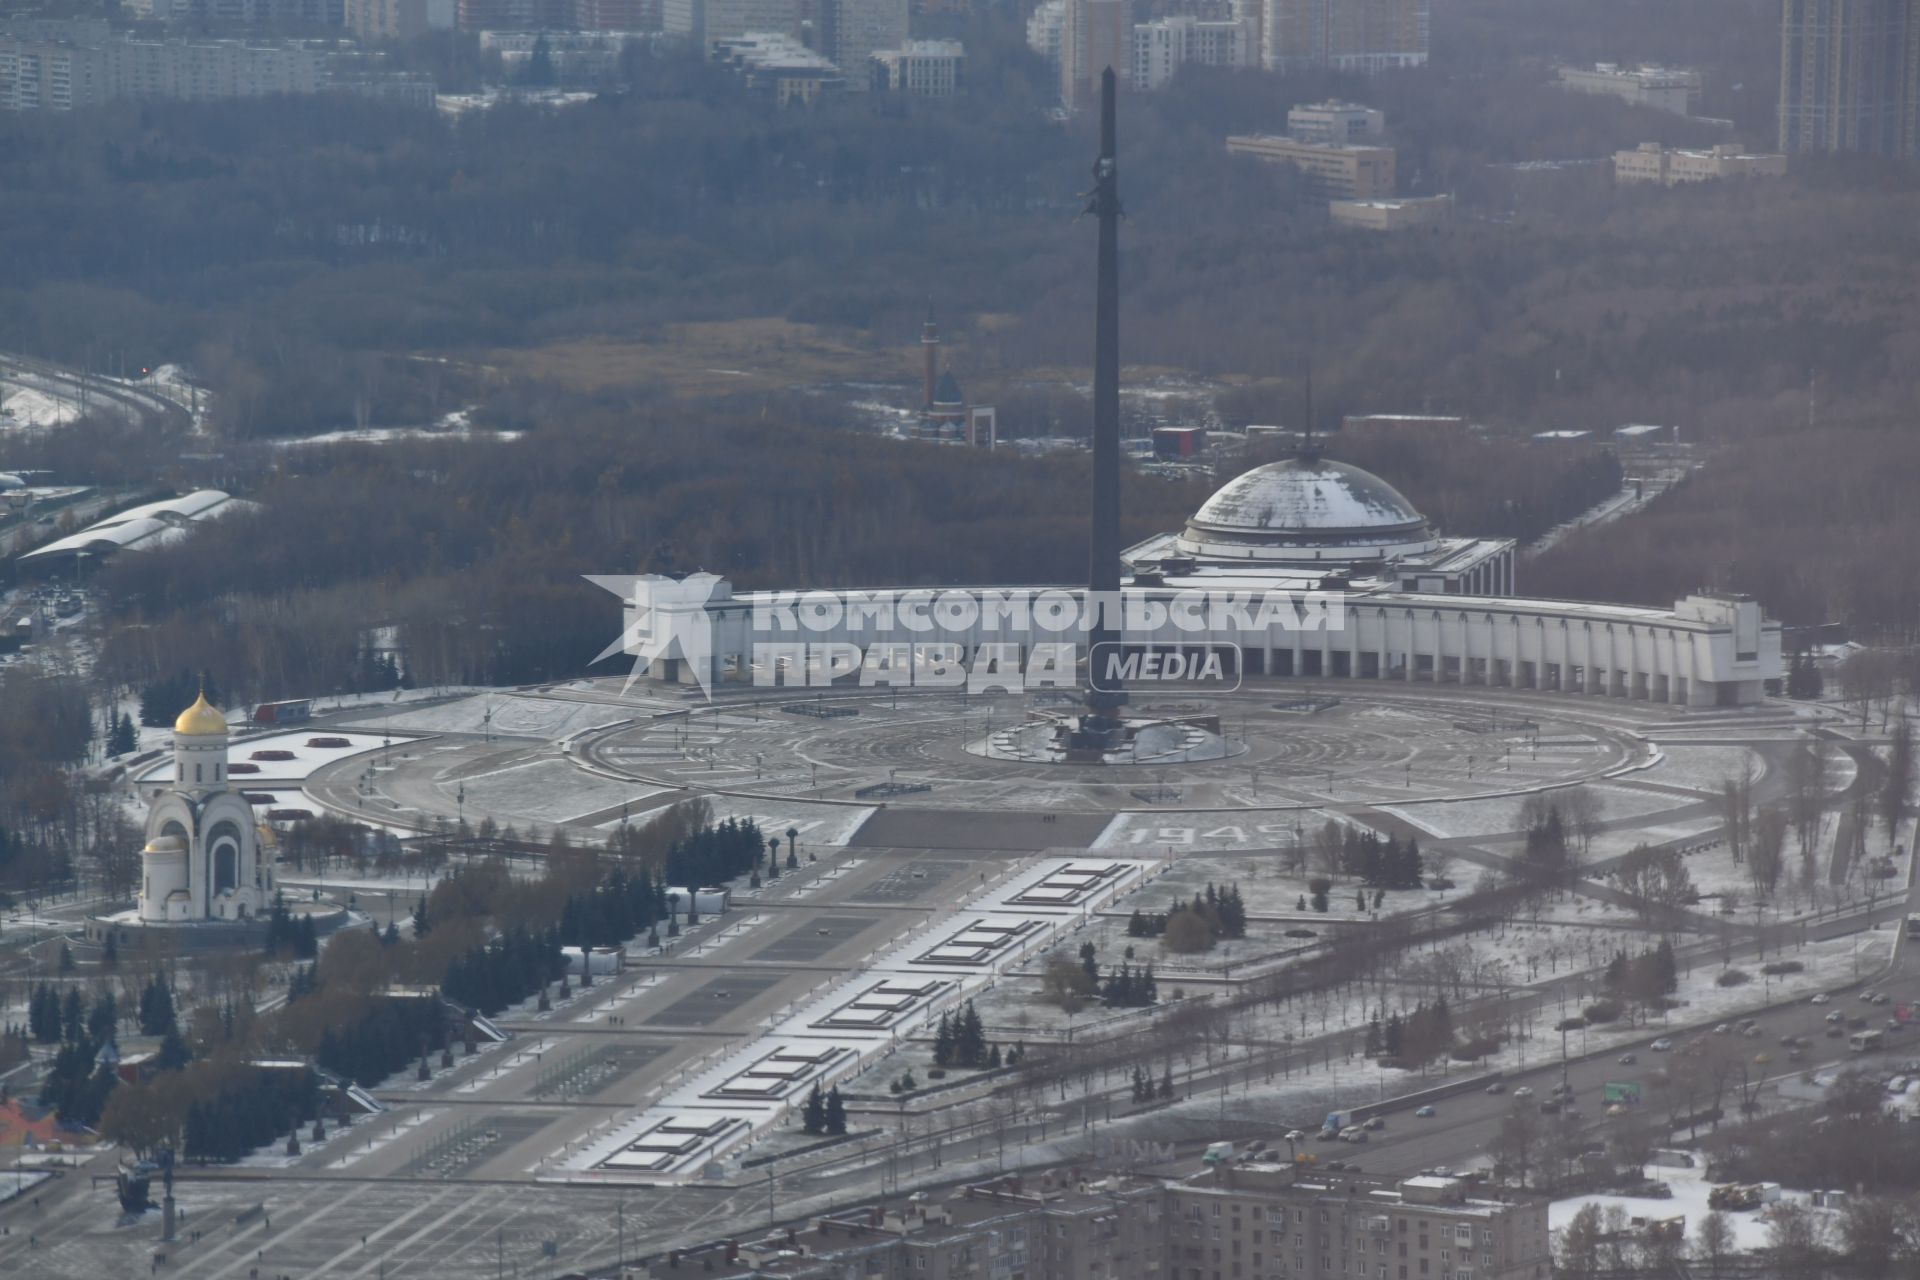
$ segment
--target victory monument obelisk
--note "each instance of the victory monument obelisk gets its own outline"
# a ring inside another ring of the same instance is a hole
[[[1119,653],[1120,550],[1119,541],[1119,409],[1118,222],[1121,210],[1117,186],[1115,73],[1110,66],[1101,75],[1101,140],[1087,212],[1096,216],[1098,227],[1096,321],[1093,383],[1093,459],[1088,590],[1088,669],[1084,711],[1068,745],[1074,755],[1095,756],[1116,746],[1124,735],[1119,715],[1128,698],[1118,679],[1102,679],[1096,671]]]

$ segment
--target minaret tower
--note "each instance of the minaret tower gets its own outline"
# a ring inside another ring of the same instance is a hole
[[[929,298],[921,341],[923,348],[923,409],[931,410],[936,392],[939,340],[938,329],[934,317],[932,300]]]

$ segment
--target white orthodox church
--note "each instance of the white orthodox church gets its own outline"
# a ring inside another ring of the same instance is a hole
[[[270,829],[256,821],[250,802],[230,785],[228,769],[229,728],[225,717],[201,695],[174,723],[174,774],[172,784],[156,792],[149,806],[137,916],[143,925],[246,920],[266,913],[276,892],[273,864],[274,837]]]

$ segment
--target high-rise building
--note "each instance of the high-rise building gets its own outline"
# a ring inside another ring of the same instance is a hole
[[[828,0],[825,6],[833,11],[831,42],[825,50],[847,77],[849,88],[866,88],[870,85],[869,61],[876,52],[901,48],[908,40],[909,0]]]
[[[1057,76],[1061,67],[1066,0],[1041,0],[1027,20],[1027,41],[1030,48],[1047,59],[1050,68]]]
[[[1782,151],[1829,150],[1912,157],[1920,153],[1920,0],[1783,0],[1779,145]]]
[[[1135,88],[1149,90],[1163,86],[1181,65],[1188,63],[1226,67],[1250,66],[1252,47],[1246,24],[1238,20],[1204,21],[1190,15],[1176,15],[1134,25],[1134,63],[1132,81]]]
[[[711,49],[719,40],[737,40],[748,35],[780,35],[798,39],[801,28],[800,0],[662,0],[662,28],[667,34],[685,37],[703,49]]]
[[[1062,103],[1071,111],[1093,103],[1102,73],[1110,67],[1123,85],[1130,80],[1134,61],[1130,0],[1066,0],[1061,37],[1060,82]]]
[[[429,31],[450,29],[455,23],[455,0],[346,0],[345,14],[346,24],[360,40],[371,42],[385,40],[403,41],[413,39]]]
[[[1428,55],[1430,0],[1261,0],[1261,65],[1277,71],[1322,66],[1367,73],[1425,64]]]

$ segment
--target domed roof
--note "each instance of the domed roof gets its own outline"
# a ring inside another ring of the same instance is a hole
[[[1278,554],[1286,549],[1311,550],[1316,560],[1328,552],[1350,547],[1361,558],[1400,554],[1430,546],[1434,540],[1424,517],[1393,485],[1358,467],[1325,458],[1302,456],[1265,464],[1238,476],[1214,493],[1189,521],[1182,542],[1184,552],[1205,554],[1209,551],[1237,557]]]
[[[229,731],[228,723],[220,711],[206,701],[203,689],[194,703],[177,717],[174,727],[175,734],[200,736],[213,735],[226,735]]]
[[[150,854],[183,854],[186,850],[186,844],[181,837],[173,835],[159,835],[150,840],[142,852]]]

